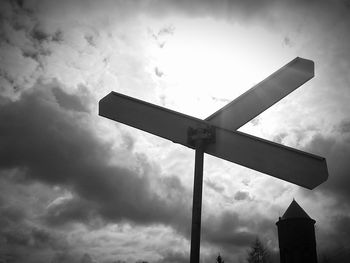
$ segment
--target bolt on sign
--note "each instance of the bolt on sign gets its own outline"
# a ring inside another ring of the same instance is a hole
[[[203,120],[117,93],[113,91],[99,101],[99,115],[133,127],[186,146],[195,149],[195,165],[192,216],[190,263],[199,263],[201,216],[203,172],[203,155],[206,153],[303,187],[313,189],[328,179],[328,172],[325,158],[321,157],[237,131],[242,126],[309,80],[314,77],[314,61],[297,57],[286,65],[222,108]]]

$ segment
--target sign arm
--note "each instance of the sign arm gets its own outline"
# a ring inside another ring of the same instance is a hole
[[[297,57],[293,60],[261,82],[256,85],[225,106],[214,113],[205,119],[207,121],[214,125],[231,130],[236,130],[268,108],[299,87],[309,80],[314,77],[314,63],[313,61]]]
[[[298,185],[310,189],[314,188],[328,179],[328,171],[325,158],[289,147],[273,142],[237,131],[233,132],[225,129],[216,128],[216,144],[209,144],[206,148],[206,153],[241,165],[272,176]]]
[[[240,132],[235,132],[212,125],[208,122],[158,106],[120,94],[113,92],[100,100],[99,114],[110,119],[126,124],[191,148],[195,148],[188,135],[189,128],[196,129],[200,128],[208,130],[212,130],[215,135],[215,143],[211,143],[206,146],[205,152],[209,154],[244,166],[262,172],[286,181],[291,182],[309,189],[312,189],[326,180],[328,176],[327,166],[324,158],[320,157]]]

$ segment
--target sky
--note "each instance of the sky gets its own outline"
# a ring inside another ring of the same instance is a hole
[[[13,1],[1,0],[0,5],[0,251],[0,262],[58,262],[99,263],[148,261],[157,263],[188,262],[189,257],[194,158],[193,150],[130,127],[98,116],[98,101],[110,92],[114,91],[192,116],[204,119],[296,57],[306,58],[315,61],[315,77],[288,96],[239,129],[243,132],[325,157],[330,179],[312,191],[208,155],[204,159],[201,262],[214,262],[219,252],[226,262],[244,262],[250,246],[257,236],[269,248],[272,259],[278,258],[277,222],[294,198],[315,221],[318,257],[326,256],[340,262],[349,255],[350,225],[350,73],[350,4],[347,0],[289,1],[266,0],[262,1],[196,0],[64,1],[36,0]]]

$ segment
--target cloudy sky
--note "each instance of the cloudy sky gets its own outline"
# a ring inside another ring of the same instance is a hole
[[[315,77],[290,95],[242,127],[240,131],[326,157],[330,176],[327,182],[311,191],[231,163],[206,155],[204,171],[201,259],[212,263],[219,252],[227,262],[244,262],[247,249],[257,236],[268,246],[274,258],[278,253],[277,229],[275,223],[294,198],[316,222],[318,254],[339,258],[349,252],[350,228],[350,48],[350,4],[345,0],[319,1],[262,1],[210,0],[80,1],[3,1],[0,7],[0,262],[109,262],[145,260],[151,262],[188,262],[194,162],[193,150],[98,116],[98,101],[112,90],[199,118],[205,118],[296,57],[311,59],[315,62]]]

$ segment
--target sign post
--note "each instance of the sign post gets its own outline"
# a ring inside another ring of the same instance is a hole
[[[200,241],[201,219],[202,197],[203,173],[203,167],[204,149],[205,145],[204,140],[200,138],[196,139],[195,146],[195,165],[194,176],[193,197],[192,216],[191,239],[190,262],[199,262],[200,248]]]
[[[203,168],[204,150],[207,143],[212,143],[214,139],[214,135],[212,130],[202,129],[195,129],[189,128],[188,132],[190,141],[195,147],[195,165],[194,176],[193,197],[192,216],[191,239],[190,262],[199,262],[200,254],[200,241],[201,219],[202,195],[203,177]]]
[[[240,127],[284,97],[314,76],[314,65],[312,61],[300,58],[296,58],[245,93],[204,120],[199,119],[133,98],[118,93],[112,92],[99,101],[99,115],[131,126],[191,148],[195,150],[195,163],[193,196],[191,242],[190,263],[199,263],[203,172],[203,158],[205,153],[230,161],[306,188],[312,189],[328,179],[328,172],[325,158],[321,157],[236,131]]]

